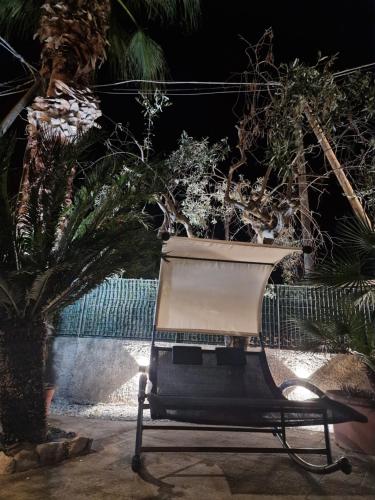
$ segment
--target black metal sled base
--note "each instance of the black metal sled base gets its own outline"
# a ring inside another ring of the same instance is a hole
[[[287,427],[284,425],[273,427],[241,427],[210,425],[147,425],[143,424],[143,410],[149,408],[149,404],[145,404],[145,388],[147,380],[147,376],[143,373],[140,379],[139,402],[137,424],[135,453],[132,459],[132,471],[139,472],[142,466],[141,454],[153,452],[187,452],[242,453],[265,454],[288,454],[292,460],[305,470],[312,473],[319,474],[329,474],[337,471],[341,471],[346,474],[350,474],[352,469],[350,462],[346,457],[342,457],[335,461],[332,458],[328,422],[323,423],[325,440],[325,446],[320,448],[300,447],[294,447],[290,446],[286,439],[286,433]],[[257,433],[266,433],[274,435],[281,444],[281,447],[229,447],[207,446],[142,446],[143,431],[156,431],[154,430],[172,431],[176,432],[181,431],[199,431]],[[326,457],[326,463],[322,465],[316,465],[308,462],[300,457],[300,455],[322,455]]]

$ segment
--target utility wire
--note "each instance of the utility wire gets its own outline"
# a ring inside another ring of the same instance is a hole
[[[252,83],[254,82],[231,82],[209,81],[172,81],[152,80],[148,80],[136,79],[134,80],[126,80],[118,82],[103,84],[94,85],[94,88],[99,88],[115,86],[133,84],[135,83],[140,84],[142,83],[168,85],[177,85],[181,84],[198,85],[233,86],[249,86],[251,85],[268,87],[271,86],[278,86],[282,85],[278,82]]]
[[[200,92],[182,93],[183,92],[174,93],[173,91],[169,91],[165,94],[168,96],[200,96],[205,95],[228,94],[238,94],[242,93],[246,94],[249,93],[249,90],[230,90],[226,91],[220,91]],[[139,95],[139,90],[133,90],[135,91],[130,90],[117,91],[119,92],[113,91],[97,91],[98,94],[121,95]],[[154,95],[154,91],[143,91],[140,93],[147,95]],[[268,90],[263,90],[263,92],[268,92]]]
[[[34,67],[23,58],[4,38],[0,36],[0,46],[1,46],[6,50],[14,57],[20,61],[22,65],[26,67],[34,77],[35,80],[35,73],[37,73],[37,69]]]
[[[190,81],[185,80],[177,81],[151,80],[141,79],[132,79],[123,81],[94,85],[94,88],[102,88],[133,84],[157,84],[174,86],[182,84],[186,85],[196,85],[205,86],[209,85],[222,86],[234,86],[241,87],[245,86],[266,87],[281,86],[281,83],[276,81],[264,82],[248,82],[240,81],[242,82],[218,81],[198,81],[194,80]],[[346,75],[362,69],[373,67],[375,66],[375,62],[374,62],[340,71],[333,74],[334,77],[338,77]]]

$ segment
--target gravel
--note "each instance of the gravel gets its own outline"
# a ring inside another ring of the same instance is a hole
[[[55,398],[51,404],[50,413],[53,417],[54,415],[75,416],[89,418],[113,420],[122,420],[133,421],[137,419],[137,413],[138,409],[136,406],[125,404],[106,404],[104,403],[92,405],[78,404],[74,404],[63,399]],[[144,419],[148,420],[150,419],[149,410],[144,410]]]
[[[137,397],[135,393],[127,403],[118,403],[76,404],[56,396],[52,402],[50,410],[51,415],[75,416],[89,418],[113,420],[120,420],[135,421],[137,418]],[[284,350],[273,350],[267,349],[267,355],[268,361],[272,374],[277,385],[287,379],[297,376],[308,378],[318,368],[326,363],[330,356],[328,355]],[[295,398],[293,394],[289,394],[290,399],[304,399],[307,397],[311,397],[311,393],[304,394],[302,388]],[[150,418],[149,410],[144,410],[144,419],[149,420]]]

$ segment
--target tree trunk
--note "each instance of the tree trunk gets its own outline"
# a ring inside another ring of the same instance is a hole
[[[227,347],[231,347],[246,350],[249,342],[249,337],[235,336],[225,336],[225,346]]]
[[[47,0],[41,7],[41,15],[36,35],[42,45],[40,75],[45,93],[36,97],[32,105],[28,109],[27,124],[28,143],[25,156],[23,174],[17,208],[17,231],[20,236],[29,237],[28,224],[30,220],[29,203],[34,191],[39,195],[44,192],[43,178],[42,174],[46,167],[45,156],[42,151],[45,146],[43,138],[64,143],[72,142],[92,128],[97,126],[96,121],[101,115],[99,104],[89,87],[94,77],[96,67],[104,61],[111,4],[110,0]]]
[[[13,443],[18,441],[41,442],[45,441],[47,430],[44,390],[44,377],[46,328],[43,322],[31,324],[26,321],[8,322],[2,324],[0,332],[0,415],[3,432],[3,438],[6,443]]]

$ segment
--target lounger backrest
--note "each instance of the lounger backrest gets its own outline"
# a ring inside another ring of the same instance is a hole
[[[203,350],[199,347],[175,346],[171,348],[154,347],[151,358],[150,377],[153,387],[152,392],[161,395],[177,395],[193,397],[228,397],[269,398],[280,397],[280,392],[276,386],[269,372],[264,352],[246,352],[231,348],[218,348],[214,350]]]

